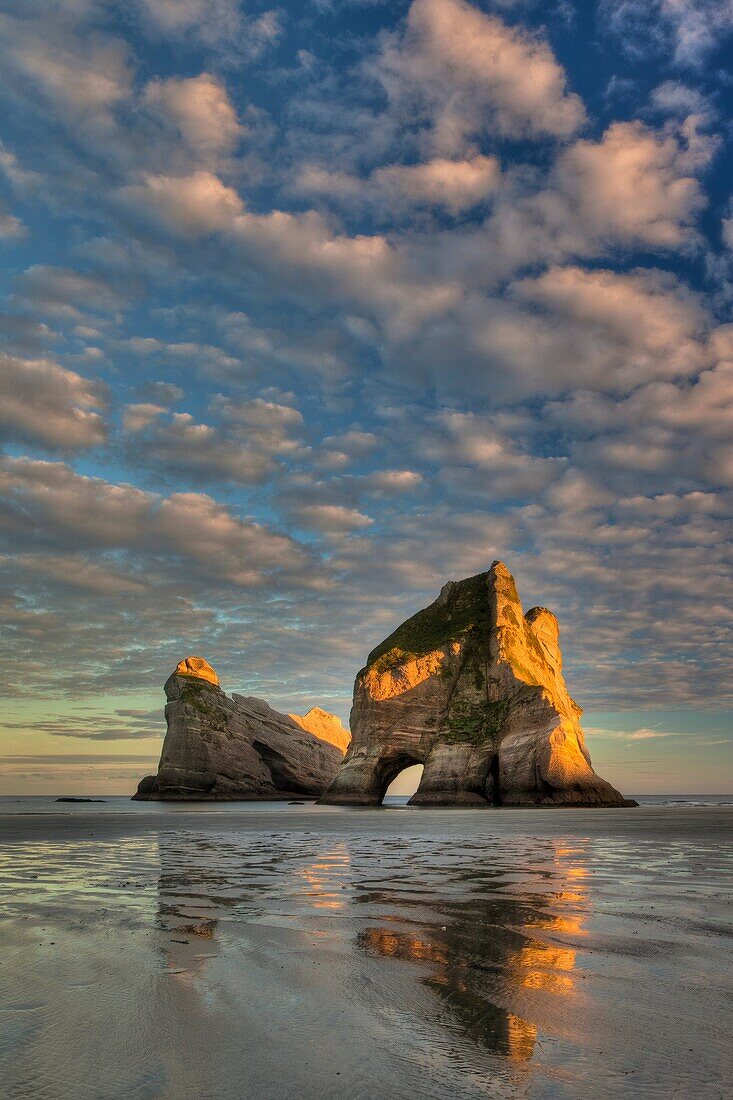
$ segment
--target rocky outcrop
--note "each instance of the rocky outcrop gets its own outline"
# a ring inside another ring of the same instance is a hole
[[[176,675],[194,677],[208,682],[212,684],[216,687],[220,687],[218,676],[212,666],[203,658],[194,656],[190,656],[183,659],[177,666],[175,672]]]
[[[305,715],[287,714],[289,718],[302,728],[322,740],[337,747],[342,753],[346,752],[351,740],[351,735],[344,727],[338,717],[318,707],[313,707]]]
[[[366,667],[357,674],[351,718],[352,744],[323,803],[379,804],[389,783],[406,765],[424,764],[423,777],[411,803],[447,805],[632,805],[593,771],[579,721],[581,710],[569,695],[563,678],[557,619],[541,606],[523,614],[512,575],[503,563],[496,561],[488,572],[445,585],[436,601],[401,625],[369,655]]]
[[[190,657],[180,663],[165,685],[167,730],[157,774],[143,779],[134,798],[141,800],[229,800],[284,799],[296,796],[318,796],[324,792],[332,781],[343,758],[343,751],[258,698],[224,694],[213,668],[201,658]],[[323,725],[331,716],[324,712]]]

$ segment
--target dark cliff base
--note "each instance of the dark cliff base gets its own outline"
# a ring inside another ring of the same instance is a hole
[[[316,802],[318,795],[304,795],[300,792],[277,791],[269,794],[260,794],[244,793],[237,795],[206,794],[199,792],[188,794],[182,792],[142,794],[138,792],[131,796],[131,800],[136,801],[161,802],[209,802],[213,803],[230,802],[234,803],[245,802],[258,802],[289,801],[295,799],[304,802]]]
[[[621,809],[638,807],[638,802],[632,799],[623,799],[613,802],[573,801],[568,800],[560,801],[551,800],[504,803],[493,803],[477,795],[451,793],[444,797],[434,796],[430,798],[410,798],[408,805],[412,808],[437,809],[446,808],[488,810],[537,809]],[[335,805],[359,807],[367,806],[378,807],[382,805],[382,800],[373,798],[366,795],[329,793],[317,800],[320,805]]]
[[[178,788],[166,791],[160,791],[157,786],[157,776],[147,776],[140,782],[137,792],[130,797],[133,801],[189,802],[253,802],[286,801],[294,799],[315,801],[319,794],[293,790],[278,790],[263,793],[247,791],[223,794],[215,790],[208,793],[200,790],[185,791]]]

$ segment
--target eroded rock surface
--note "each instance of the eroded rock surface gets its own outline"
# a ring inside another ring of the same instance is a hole
[[[366,804],[379,803],[392,779],[407,765],[424,764],[423,778],[411,802],[421,804],[632,805],[593,771],[579,721],[581,710],[569,695],[563,677],[557,618],[548,610],[540,607],[523,614],[513,578],[504,564],[496,561],[488,572],[445,585],[435,602],[406,621],[370,654],[365,668],[357,674],[351,718],[352,743],[324,802]]]
[[[183,659],[177,666],[175,672],[177,675],[188,676],[207,681],[217,687],[220,687],[218,676],[212,666],[203,658],[194,656],[190,656]]]
[[[302,728],[320,739],[337,747],[342,753],[346,752],[351,740],[351,735],[344,727],[338,717],[318,707],[313,707],[305,715],[287,714],[289,718]]]
[[[189,658],[181,662],[165,685],[167,730],[157,774],[142,780],[134,797],[139,800],[188,799],[235,800],[290,798],[294,796],[318,796],[325,791],[333,779],[343,758],[343,751],[287,716],[274,710],[264,701],[255,697],[227,696],[221,689],[214,669],[201,658]],[[327,718],[339,719],[321,712]]]

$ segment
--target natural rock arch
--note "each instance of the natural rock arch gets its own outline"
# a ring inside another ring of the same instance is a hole
[[[364,757],[357,755],[354,761],[355,767],[359,769],[361,789],[359,793],[354,792],[354,797],[348,801],[352,804],[381,804],[388,788],[401,772],[414,765],[424,765],[425,760],[415,748],[395,746],[385,746],[382,750]]]
[[[499,805],[548,804],[621,806],[630,804],[592,769],[579,720],[581,710],[569,695],[563,679],[557,619],[541,606],[523,614],[513,578],[503,563],[496,561],[488,572],[445,585],[436,601],[401,625],[370,654],[366,666],[357,674],[351,718],[352,742],[335,779],[321,802],[352,804],[378,804],[388,786],[384,779],[411,763],[422,763],[425,771],[411,803],[453,805]]]
[[[424,770],[423,763],[407,763],[390,781],[382,800],[383,804],[387,804],[389,797],[408,798],[416,791]]]

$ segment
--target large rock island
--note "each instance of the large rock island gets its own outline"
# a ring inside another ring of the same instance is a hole
[[[634,805],[594,772],[579,721],[581,710],[569,695],[563,678],[557,618],[545,608],[537,607],[523,614],[513,578],[504,564],[495,561],[490,570],[465,580],[446,584],[435,602],[403,623],[369,655],[366,666],[357,674],[351,720],[352,742],[335,780],[321,802],[378,805],[394,777],[407,765],[424,764],[423,776],[411,803],[442,805],[536,805],[615,806]]]
[[[202,657],[189,657],[181,661],[165,685],[167,730],[157,774],[143,778],[134,797],[139,800],[259,800],[321,795],[328,788],[341,763],[349,735],[334,716],[316,707],[304,717],[284,715],[274,710],[263,700],[234,694],[230,699],[221,689],[216,672]]]

